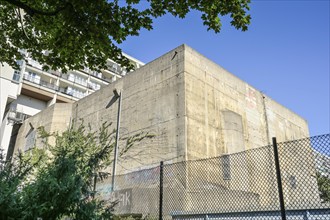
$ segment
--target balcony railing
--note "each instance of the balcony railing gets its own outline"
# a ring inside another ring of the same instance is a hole
[[[94,70],[92,70],[87,67],[85,67],[83,71],[98,78],[102,78],[102,73]]]
[[[86,87],[87,85],[87,80],[82,80],[78,78],[77,79],[74,75],[66,74],[62,74],[61,78],[62,78],[75,83]]]
[[[38,69],[42,70],[42,65],[37,62],[33,60],[28,60],[28,64]]]
[[[8,113],[8,121],[11,121],[15,123],[21,123],[28,118],[31,117],[31,116],[21,112],[19,112],[15,109],[10,109]]]
[[[57,70],[48,70],[47,72],[53,75],[61,77],[60,76],[63,74],[59,71]]]
[[[52,89],[53,90],[79,99],[84,97],[87,95],[77,90],[71,88],[71,89],[61,87],[57,86],[54,84],[41,80],[40,79],[30,75],[24,73],[23,78],[26,81],[28,81],[46,88]]]
[[[44,81],[39,78],[26,74],[24,74],[23,77],[24,80],[28,81],[41,86],[45,87],[49,89],[56,90],[54,91],[58,90],[58,86],[55,85],[55,84]]]
[[[58,70],[48,70],[46,72],[51,74],[62,78],[78,84],[84,86],[88,86],[87,84],[87,80],[81,80],[75,77],[70,77],[69,75],[71,74],[64,74],[62,73]],[[86,67],[83,71],[87,73],[96,78],[100,79],[109,83],[111,83],[114,81],[110,78],[108,78],[104,76],[101,72],[94,71],[87,68]],[[116,68],[111,65],[106,66],[108,67],[107,70],[115,73],[119,75],[125,75],[125,71],[122,70],[120,66],[119,66]],[[30,58],[29,59],[27,64],[29,65],[40,70],[42,70],[42,65],[35,61]],[[12,80],[16,81],[15,79]]]
[[[59,87],[58,90],[58,92],[63,93],[63,94],[71,96],[79,99],[84,97],[87,95],[78,92],[71,89],[70,90],[67,88]]]
[[[124,67],[122,67],[118,64],[112,61],[106,65],[106,70],[112,72],[121,76],[124,76],[129,73]],[[82,70],[86,73],[92,76],[105,81],[109,83],[112,83],[113,81],[112,79],[105,77],[104,77],[102,73],[97,71],[91,70],[87,67],[86,67]],[[42,70],[42,64],[34,60],[30,57],[27,60],[27,65],[31,66],[40,70]],[[53,75],[61,77],[67,79],[65,76],[68,74],[62,74],[60,71],[56,70],[49,70],[45,72],[47,72]],[[84,81],[77,80],[73,80],[73,82],[85,86],[87,86],[87,83]],[[135,62],[133,61],[132,61],[133,63]]]

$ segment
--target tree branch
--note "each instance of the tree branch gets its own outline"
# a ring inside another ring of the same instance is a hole
[[[22,9],[28,14],[32,16],[35,14],[47,16],[54,16],[58,14],[60,12],[65,9],[69,6],[73,6],[70,3],[66,2],[66,4],[62,6],[59,7],[53,11],[43,11],[33,8],[22,2],[18,0],[3,0]]]
[[[22,18],[22,16],[20,12],[20,11],[19,7],[16,12],[16,9],[14,9],[15,12],[21,24],[21,27],[24,34],[29,41],[30,39],[25,30],[24,25]]]

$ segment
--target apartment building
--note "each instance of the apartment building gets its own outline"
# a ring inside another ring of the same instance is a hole
[[[41,64],[27,56],[26,61],[18,61],[20,69],[16,70],[6,64],[0,66],[0,87],[1,91],[0,102],[0,147],[9,157],[12,153],[12,149],[15,144],[17,133],[21,123],[26,119],[36,114],[42,110],[56,103],[72,103],[92,93],[124,76],[128,74],[127,70],[111,60],[108,59],[107,68],[99,72],[90,70],[88,67],[78,71],[70,71],[65,74],[55,70],[44,71]],[[126,57],[130,59],[136,69],[144,65],[142,62],[130,56],[125,54]]]

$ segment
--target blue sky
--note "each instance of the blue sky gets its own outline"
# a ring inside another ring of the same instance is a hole
[[[251,2],[251,10],[252,22],[247,32],[241,32],[230,26],[227,18],[222,18],[223,24],[222,30],[219,35],[207,30],[203,25],[198,12],[192,12],[183,20],[167,15],[154,21],[154,30],[141,32],[140,36],[129,38],[120,46],[126,53],[146,63],[151,61],[172,49],[184,43],[188,45],[237,76],[263,92],[270,97],[298,114],[308,121],[311,135],[316,135],[329,133],[330,122],[329,97],[330,74],[329,65],[329,28],[329,15],[330,7],[329,0],[300,1],[296,0],[284,1],[274,1],[260,0]]]

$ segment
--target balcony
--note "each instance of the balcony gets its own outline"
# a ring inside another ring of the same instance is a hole
[[[30,58],[28,58],[27,62],[27,66],[31,67],[43,72],[44,73],[48,73],[54,76],[60,77],[80,85],[87,87],[87,78],[76,76],[78,75],[70,73],[64,74],[62,73],[58,70],[51,70],[51,69],[46,71],[42,70],[42,65],[36,61]],[[91,70],[86,67],[81,71],[83,74],[87,74],[86,73],[91,76],[109,83],[113,82],[112,78],[106,77],[104,76],[102,72]],[[107,65],[108,69],[105,71],[107,71],[112,74],[114,73],[117,75],[125,75],[125,71],[117,64],[113,63]],[[17,80],[12,79],[15,81]]]
[[[83,71],[89,74],[98,78],[102,78],[102,73],[100,72],[95,71],[90,69],[87,67],[85,67]]]
[[[10,109],[8,113],[8,121],[13,122],[16,124],[20,124],[21,123],[25,120],[31,116],[21,112],[19,112],[15,109]]]
[[[122,68],[119,64],[113,63],[108,63],[107,66],[106,70],[107,70],[118,75],[122,76],[126,75],[127,72],[125,68]]]
[[[32,59],[33,58],[28,57],[30,58],[27,58],[27,64],[31,65],[33,67],[38,68],[36,69],[42,70],[42,65],[38,62],[37,61]]]
[[[62,74],[61,78],[62,76],[62,78],[75,83],[83,86],[87,87],[87,81],[86,79],[81,77],[77,77],[76,75],[68,73],[69,74]]]
[[[28,74],[24,74],[23,77],[24,80],[30,82],[31,82],[37,85],[48,88],[49,89],[57,91],[58,90],[58,86],[55,85],[55,84],[44,81],[40,79],[40,76],[38,77],[33,76]]]
[[[56,76],[61,77],[62,73],[60,71],[56,70],[48,70],[47,72],[51,74]]]
[[[58,90],[58,92],[62,93],[66,95],[68,95],[74,97],[78,99],[80,99],[86,96],[87,95],[82,92],[77,90],[76,90],[71,87],[65,87],[67,88],[61,87],[59,87]]]
[[[88,88],[93,90],[96,91],[100,89],[101,87],[102,86],[98,84],[93,82],[89,82],[88,84]]]
[[[95,77],[100,79],[104,78],[103,77],[101,72],[91,71],[91,73],[90,74]]]
[[[111,78],[103,77],[102,79],[108,83],[112,83],[113,81],[113,79]]]
[[[94,78],[95,77],[97,79],[104,81],[108,83],[111,83],[112,81],[112,80],[104,76],[105,75],[101,72],[96,71],[92,70],[91,70],[87,67],[85,67],[83,71],[88,74]],[[109,72],[111,71],[107,70],[105,70]]]

